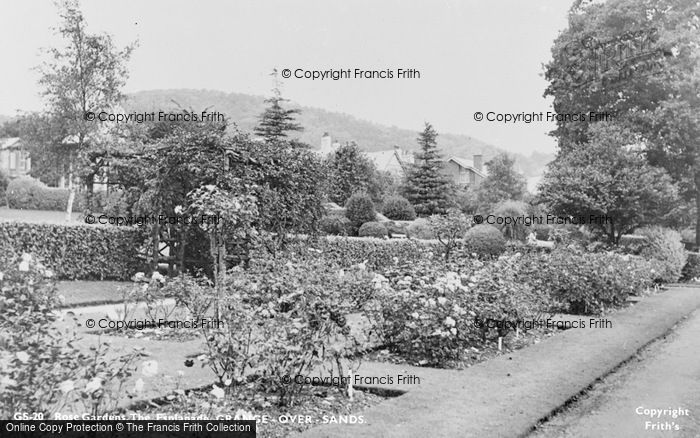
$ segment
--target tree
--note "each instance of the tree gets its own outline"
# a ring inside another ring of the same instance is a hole
[[[700,230],[700,166],[698,155],[698,134],[700,123],[700,79],[698,73],[700,53],[700,6],[697,2],[678,0],[616,0],[604,2],[576,2],[569,14],[569,26],[555,41],[552,50],[552,60],[546,67],[545,77],[550,83],[544,95],[554,97],[554,111],[560,114],[580,113],[583,107],[586,111],[611,114],[617,122],[637,134],[651,164],[664,167],[680,188],[680,194],[687,204],[695,201],[696,227]],[[588,126],[599,122],[596,117],[579,121],[559,120],[553,134],[559,141],[560,152],[566,153],[573,148],[587,144]],[[700,246],[700,231],[695,242]]]
[[[68,162],[68,185],[70,192],[67,208],[67,216],[69,220],[75,194],[74,179],[76,172],[84,175],[90,182],[98,170],[88,157],[87,149],[99,147],[97,136],[99,124],[87,117],[88,113],[95,113],[112,108],[122,98],[121,89],[125,83],[128,73],[125,65],[129,58],[134,46],[130,45],[121,50],[116,48],[110,36],[87,33],[86,24],[77,0],[64,0],[60,5],[60,14],[62,21],[56,31],[65,43],[64,47],[55,47],[47,50],[50,59],[44,62],[39,68],[41,76],[39,82],[43,88],[42,95],[46,100],[49,115],[60,122],[68,135],[60,142],[67,148]]]
[[[480,208],[490,211],[495,205],[506,200],[521,200],[526,192],[526,179],[514,169],[515,159],[505,153],[501,153],[486,163],[488,170],[488,175],[480,184],[477,191],[477,197]]]
[[[629,131],[612,124],[600,124],[590,128],[586,136],[591,140],[565,153],[560,152],[556,159],[550,163],[541,186],[540,195],[553,215],[577,217],[602,232],[611,244],[617,244],[621,236],[639,227],[654,223],[671,209],[676,198],[676,190],[668,174],[662,169],[650,166],[641,152],[626,146],[635,143],[635,138]]]
[[[424,129],[419,135],[417,140],[421,150],[416,155],[416,162],[408,172],[406,180],[406,196],[413,205],[418,216],[429,216],[435,214],[443,214],[447,211],[449,196],[448,190],[449,186],[447,178],[444,174],[440,154],[437,147],[436,139],[438,135],[430,123],[426,122]]]
[[[300,109],[284,109],[281,104],[288,100],[281,97],[280,87],[277,70],[273,69],[272,75],[275,80],[275,86],[273,89],[273,96],[265,100],[268,106],[260,117],[259,125],[255,128],[254,132],[270,143],[275,144],[287,139],[287,133],[290,131],[302,131],[303,127],[295,122],[295,115],[300,113]],[[296,146],[302,143],[295,142]]]
[[[329,156],[326,163],[328,171],[328,181],[327,186],[328,196],[330,200],[340,205],[344,205],[347,200],[354,192],[367,192],[374,201],[378,201],[381,195],[381,179],[372,161],[364,155],[355,142],[350,142],[340,147]]]

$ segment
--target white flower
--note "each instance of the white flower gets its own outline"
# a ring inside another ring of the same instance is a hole
[[[427,302],[430,307],[435,307],[436,305],[436,301],[434,299],[430,298]]]
[[[414,312],[410,315],[414,318],[417,319],[419,318],[419,314],[416,312]]]
[[[134,277],[133,279],[135,282],[139,282],[144,280],[145,276],[146,275],[142,272],[137,272]]]
[[[182,214],[183,210],[183,207],[181,205],[177,205],[176,207],[175,205],[174,212],[177,214]]]
[[[446,317],[444,321],[444,324],[450,327],[454,327],[456,325],[456,321],[450,317]]]
[[[0,381],[0,387],[4,387],[17,385],[17,382],[13,379],[12,379],[8,376],[3,376],[3,377]]]
[[[89,381],[85,388],[85,392],[89,393],[93,393],[94,392],[100,388],[102,384],[102,380],[98,377],[94,377],[90,382]]]
[[[25,272],[29,271],[29,263],[25,261],[21,261],[19,265],[19,271]]]
[[[20,351],[22,352],[17,352],[16,355],[17,359],[24,363],[27,363],[30,357],[26,352]]]
[[[0,273],[0,280],[1,282],[4,278],[4,275],[1,271]]]
[[[156,271],[154,271],[151,278],[152,282],[154,280],[160,282],[160,283],[164,283],[165,282],[165,278],[163,275]]]
[[[21,257],[22,261],[24,261],[28,263],[30,263],[32,260],[33,259],[31,254],[25,253],[23,253]]]
[[[228,378],[230,379],[223,380],[225,381],[223,382],[225,386],[230,386],[232,383],[233,382],[232,379]]]
[[[142,365],[142,374],[146,377],[150,377],[155,376],[158,372],[158,362],[155,360],[151,360],[147,361],[144,361]]]
[[[219,399],[223,398],[225,395],[225,391],[221,388],[215,385],[213,385],[213,388],[211,392],[210,393]]]
[[[54,274],[51,270],[47,269],[44,272],[44,276],[47,278],[51,278],[55,275]]]
[[[59,388],[61,392],[65,394],[73,390],[74,388],[74,382],[71,380],[66,380],[59,384]]]
[[[144,388],[144,384],[145,384],[142,378],[140,378],[136,380],[134,387],[134,392],[138,393],[142,392]]]
[[[450,332],[454,335],[458,334],[457,333],[457,329],[453,327],[453,328],[450,329]]]
[[[447,301],[448,300],[444,297],[439,297],[438,296],[437,301],[440,305],[444,305]]]

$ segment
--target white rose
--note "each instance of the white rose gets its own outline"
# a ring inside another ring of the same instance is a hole
[[[211,392],[210,393],[219,399],[223,398],[225,395],[225,391],[221,388],[215,385],[213,385],[213,388]]]
[[[30,357],[26,352],[20,351],[22,352],[17,352],[16,355],[17,359],[24,363],[28,362],[28,361]]]
[[[95,377],[89,382],[88,383],[85,388],[85,392],[89,393],[93,393],[101,387],[102,383],[101,379],[97,377]]]
[[[71,380],[65,380],[67,381],[63,381],[59,386],[59,389],[65,394],[73,390],[74,388],[74,382]]]
[[[454,327],[456,325],[456,321],[450,317],[446,317],[444,321],[444,324],[450,327]]]

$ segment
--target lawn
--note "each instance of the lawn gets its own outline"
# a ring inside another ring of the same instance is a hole
[[[37,223],[66,224],[65,216],[65,212],[61,211],[30,210],[12,209],[5,207],[0,207],[0,220],[7,221],[17,221]],[[72,216],[71,224],[75,224],[82,223],[82,213],[74,212]]]

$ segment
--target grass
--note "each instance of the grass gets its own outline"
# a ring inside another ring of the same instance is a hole
[[[4,206],[0,208],[0,221],[16,221],[36,223],[66,224],[65,215],[64,211],[25,210],[17,209],[12,209]],[[73,212],[71,221],[68,223],[75,224],[82,223],[83,215],[80,213]]]

